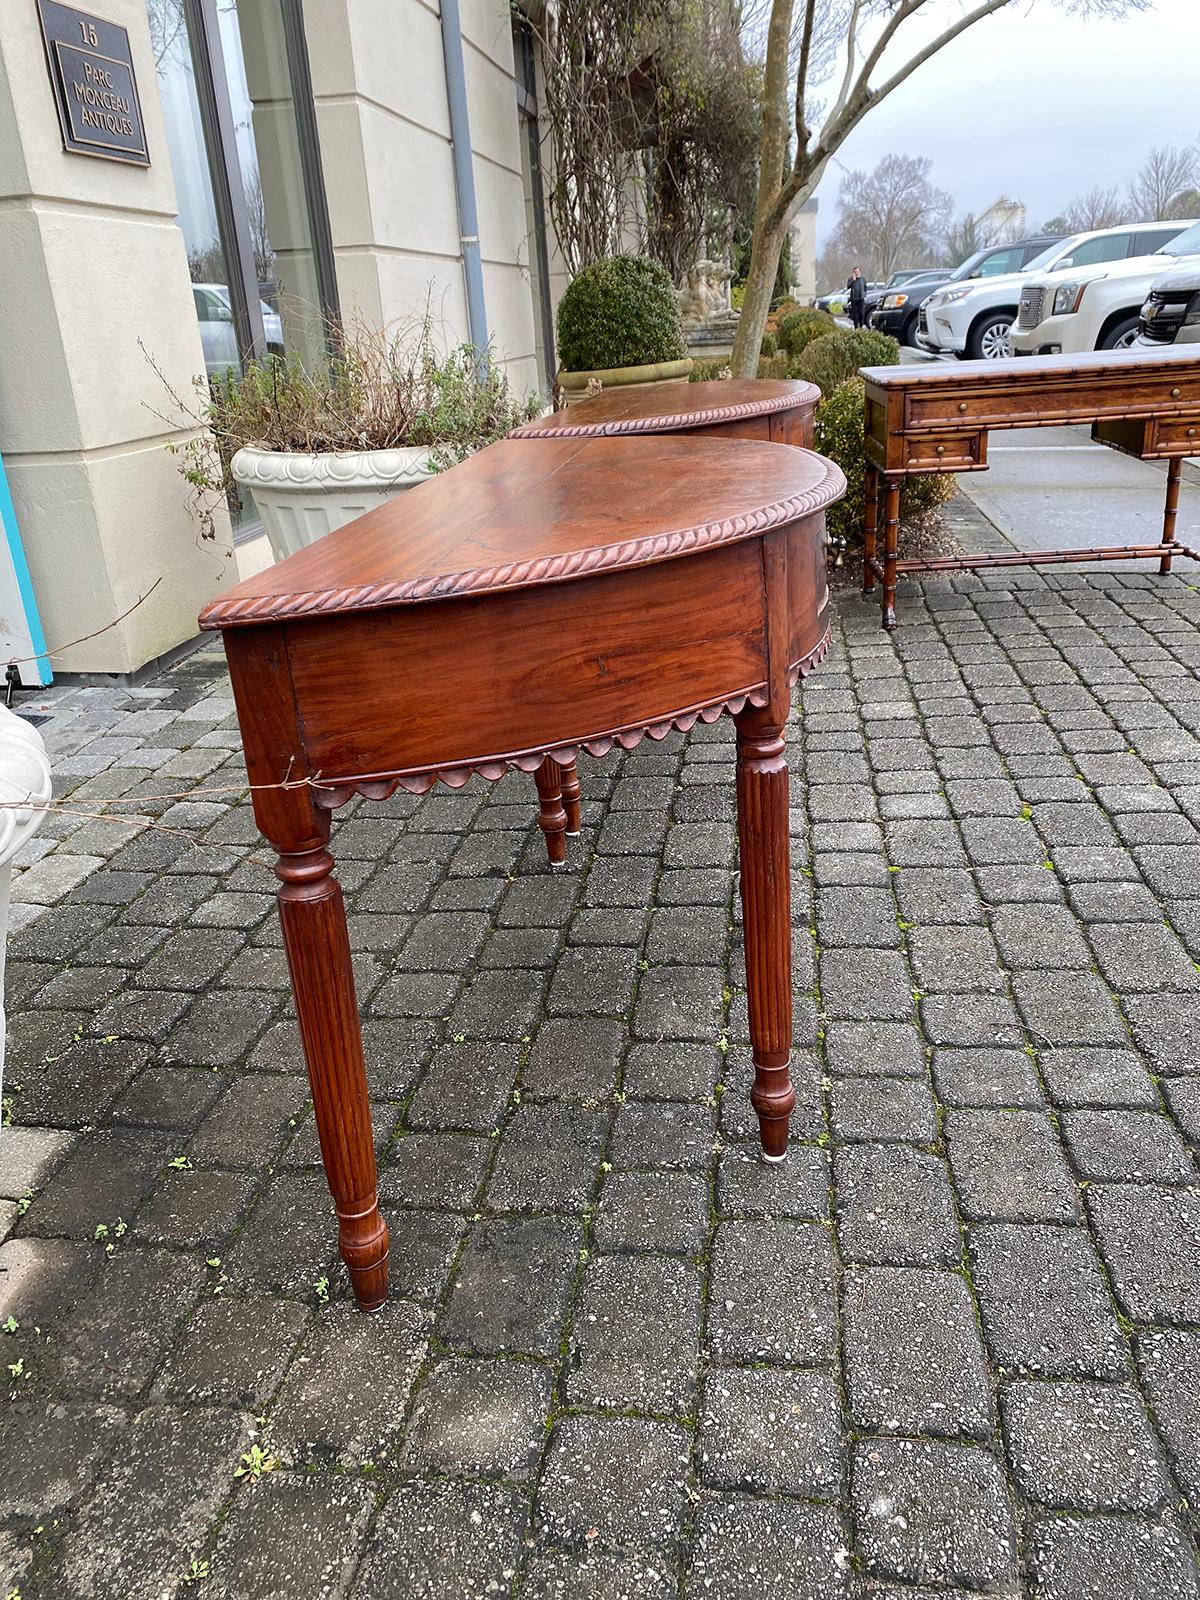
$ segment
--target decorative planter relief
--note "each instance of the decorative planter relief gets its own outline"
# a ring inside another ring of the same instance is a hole
[[[262,518],[275,559],[280,561],[434,474],[425,448],[306,454],[243,448],[232,459],[232,473],[239,487],[250,492]]]

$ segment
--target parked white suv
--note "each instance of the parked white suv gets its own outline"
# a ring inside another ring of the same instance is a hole
[[[1022,286],[1017,317],[1010,340],[1014,355],[1055,354],[1126,348],[1136,341],[1141,307],[1152,285],[1177,259],[1200,254],[1200,223],[1181,221],[1170,225],[1170,237],[1149,252],[1080,273],[1074,264],[1067,270],[1032,273]]]
[[[924,324],[919,342],[927,349],[966,358],[1001,359],[1012,354],[1009,331],[1016,319],[1023,285],[1061,269],[1077,269],[1125,262],[1130,256],[1141,258],[1169,241],[1186,225],[1182,222],[1133,224],[1075,234],[1049,247],[1022,271],[974,284],[953,285],[932,294],[924,305]]]

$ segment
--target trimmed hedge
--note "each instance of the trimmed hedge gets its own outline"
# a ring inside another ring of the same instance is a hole
[[[779,320],[777,334],[779,347],[791,356],[799,356],[809,343],[823,335],[838,331],[838,326],[834,318],[818,308],[807,307],[791,309]]]
[[[794,361],[791,375],[817,384],[826,398],[864,366],[888,366],[899,364],[900,345],[894,338],[866,328],[849,330],[841,329],[813,338]]]
[[[562,368],[573,373],[681,360],[686,356],[678,302],[669,274],[661,264],[640,256],[622,255],[598,261],[582,269],[567,287],[558,310],[558,353]]]

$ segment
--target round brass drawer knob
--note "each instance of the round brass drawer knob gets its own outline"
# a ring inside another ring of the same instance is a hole
[[[1181,390],[1178,388],[1173,388],[1171,392],[1172,398],[1179,398],[1181,395]]]
[[[964,401],[959,403],[958,409],[960,413],[966,413],[968,409],[968,404]]]
[[[1187,429],[1187,438],[1195,438],[1197,435],[1197,429],[1194,427]]]
[[[939,457],[945,455],[945,445],[940,445],[936,447],[936,453]]]

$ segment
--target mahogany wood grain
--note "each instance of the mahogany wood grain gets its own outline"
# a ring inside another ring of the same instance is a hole
[[[896,575],[915,572],[977,570],[1014,565],[1064,564],[1156,556],[1160,572],[1169,572],[1176,554],[1200,561],[1200,554],[1175,539],[1179,488],[1178,463],[1200,440],[1200,361],[1189,347],[1149,351],[1096,352],[1073,357],[1056,356],[862,369],[865,386],[866,505],[863,530],[865,594],[881,579],[882,626],[894,628]],[[986,470],[989,430],[1085,423],[1091,424],[1093,439],[1142,459],[1164,459],[1169,462],[1162,539],[1159,547],[1132,545],[1005,554],[899,560],[897,550],[899,489],[906,474]],[[881,562],[877,552],[880,479],[884,509],[884,554]]]
[[[342,896],[331,871],[330,813],[356,793],[379,799],[401,786],[420,792],[440,780],[454,786],[476,771],[494,779],[515,765],[536,775],[548,845],[558,851],[569,819],[561,768],[582,749],[597,753],[727,713],[737,717],[739,831],[756,1106],[768,1155],[786,1151],[791,1033],[787,775],[782,738],[792,681],[819,661],[829,640],[822,529],[824,507],[845,492],[839,469],[809,452],[773,443],[649,436],[503,441],[230,591],[206,606],[201,626],[223,630],[257,822],[279,856],[280,910],[325,1167],[339,1220],[339,1242],[360,1306],[375,1307],[386,1295],[387,1232],[379,1213],[367,1090]]]

